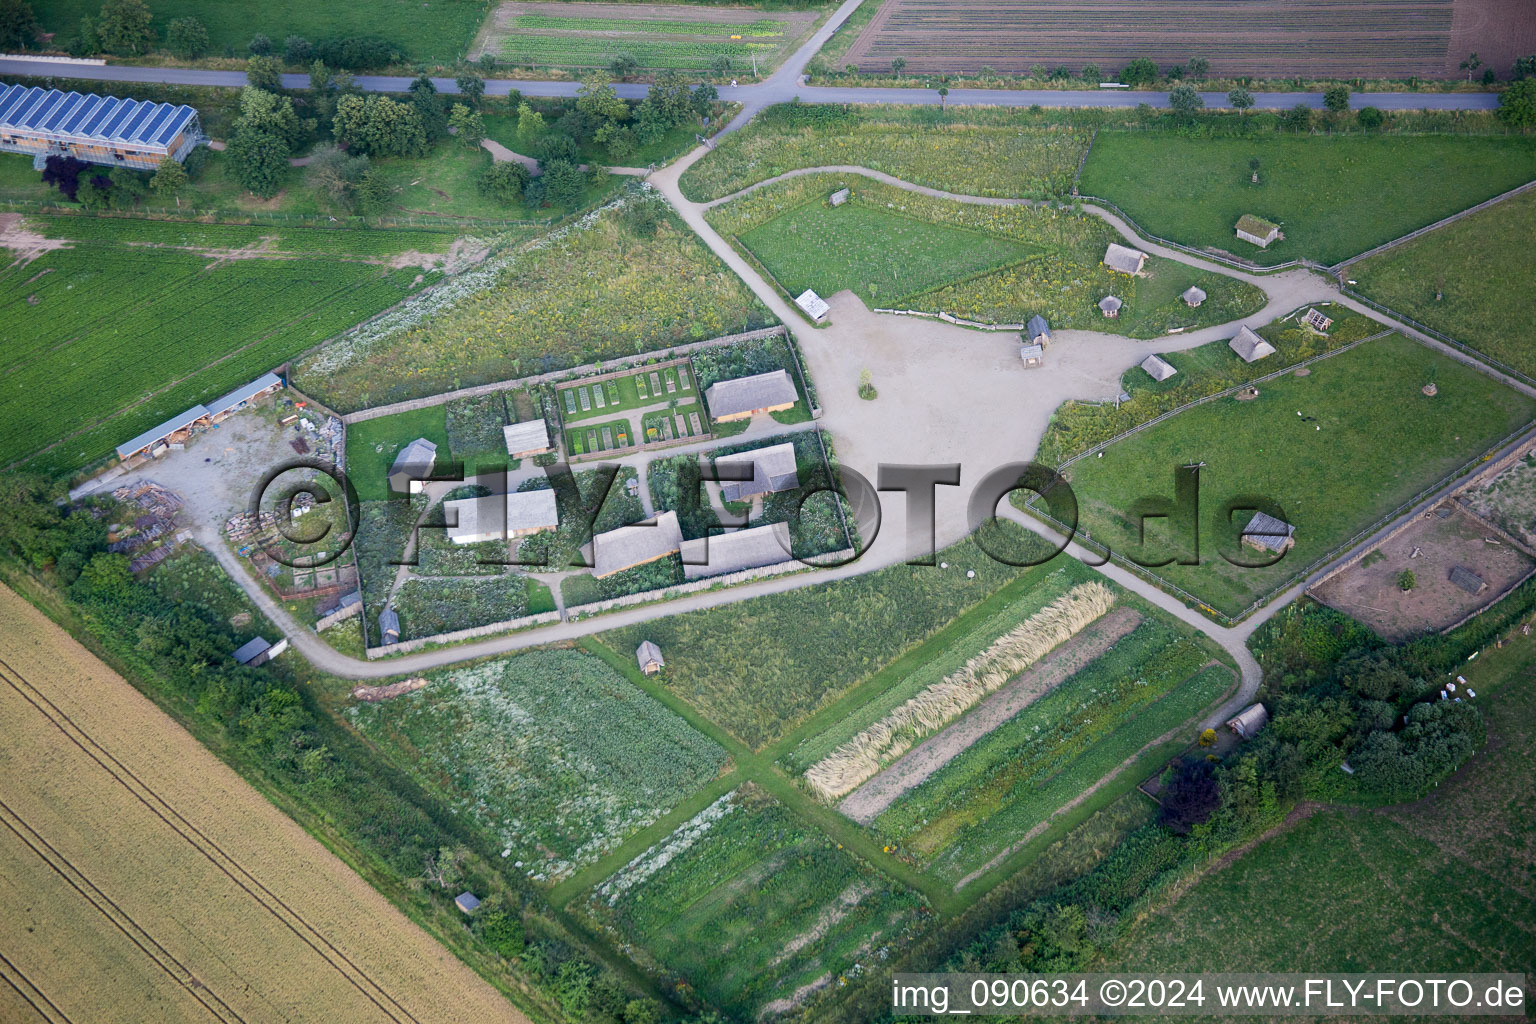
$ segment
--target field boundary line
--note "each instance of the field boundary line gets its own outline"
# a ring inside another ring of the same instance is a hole
[[[1449,225],[1468,216],[1490,208],[1536,187],[1536,178],[1524,184],[1433,223],[1410,232],[1336,264],[1328,268],[1332,274],[1340,274],[1348,266],[1394,248]]]
[[[0,658],[0,679],[9,685],[84,753],[99,764],[108,774],[150,811],[302,941],[390,1019],[398,1022],[402,1019],[359,982],[358,977],[374,989],[406,1019],[416,1024],[422,1023],[305,919],[165,800],[43,693],[5,660]],[[356,973],[355,978],[317,945],[317,940]],[[284,917],[272,904],[284,910],[293,920]],[[206,847],[193,840],[195,835]]]
[[[73,1024],[70,1018],[33,982],[0,951],[0,980],[4,980],[47,1024]],[[48,1007],[49,1012],[45,1012],[39,1004],[39,1000]],[[18,983],[17,979],[26,985],[26,990]]]
[[[1469,365],[1485,364],[1482,369],[1491,368],[1532,388],[1536,388],[1536,378],[1512,367],[1468,344],[1451,337],[1436,329],[1369,298],[1347,285],[1340,285],[1340,292],[1381,313],[1399,321],[1435,340],[1450,346],[1470,358],[1464,361]]]
[[[168,976],[220,1021],[234,1021],[243,1024],[245,1020],[217,994],[201,982],[194,988],[195,975],[82,871],[72,863],[5,802],[0,799],[0,822],[37,856],[40,860],[122,933],[125,937]],[[200,992],[206,992],[222,1011],[203,998]]]

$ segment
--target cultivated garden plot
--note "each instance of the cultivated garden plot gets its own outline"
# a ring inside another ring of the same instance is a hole
[[[1356,289],[1370,299],[1417,320],[1529,376],[1536,376],[1536,307],[1527,298],[1536,292],[1536,269],[1525,256],[1536,233],[1536,190],[1532,190],[1351,266],[1347,274],[1358,281]],[[1536,176],[1536,168],[1527,168],[1527,176]]]
[[[157,223],[133,220],[40,218],[11,222],[0,240],[36,256],[0,270],[0,344],[6,379],[0,399],[0,466],[22,461],[43,472],[69,472],[108,456],[116,445],[195,404],[219,396],[420,289],[438,272],[388,266],[390,255],[429,246],[446,247],[450,236],[413,232],[394,234]]]
[[[1527,453],[1525,457],[1504,469],[1490,479],[1486,478],[1460,496],[1472,512],[1509,533],[1529,547],[1536,547],[1536,454]]]
[[[1196,8],[1170,0],[1140,2],[1129,8],[1112,0],[1026,0],[1022,2],[955,2],[951,0],[887,0],[845,57],[864,71],[889,71],[893,58],[907,59],[912,72],[975,72],[984,67],[1006,72],[1025,72],[1035,65],[1102,66],[1110,75],[1133,58],[1149,58],[1164,66],[1180,64],[1196,53],[1209,59],[1213,71],[1220,75],[1395,78],[1455,74],[1454,61],[1446,61],[1453,20],[1453,0],[1348,0],[1311,7],[1305,17],[1288,6],[1260,7],[1242,3],[1204,4]],[[1489,24],[1482,38],[1492,41],[1499,33]]]
[[[1107,245],[1120,237],[1099,218],[1056,209],[968,204],[925,196],[856,175],[817,174],[791,179],[759,190],[710,211],[709,220],[723,234],[751,252],[791,297],[810,287],[825,296],[850,288],[869,306],[940,312],[992,323],[1024,323],[1033,314],[1045,315],[1053,327],[1087,329],[1144,338],[1239,318],[1263,307],[1264,293],[1251,285],[1162,258],[1148,259],[1143,276],[1119,275],[1101,264]],[[1096,303],[1111,294],[1124,302],[1117,318],[1105,318]],[[1179,296],[1192,285],[1208,292],[1199,308],[1189,308]],[[849,200],[833,208],[827,197],[844,186],[853,189]]]
[[[1146,232],[1192,246],[1221,250],[1267,266],[1302,257],[1330,266],[1528,182],[1536,173],[1536,139],[1518,136],[1415,135],[1319,135],[1266,132],[1250,138],[1205,138],[1164,131],[1102,131],[1097,135],[1078,184],[1082,195],[1103,197],[1121,208]],[[1285,237],[1262,248],[1236,237],[1235,224],[1248,213],[1280,225]]]
[[[502,843],[503,855],[538,881],[557,881],[615,848],[625,837],[653,822],[718,773],[727,758],[722,749],[592,655],[568,650],[545,650],[438,672],[426,688],[380,703],[355,705],[348,713],[352,721],[399,764]]]
[[[770,11],[726,7],[638,4],[543,3],[501,3],[478,41],[478,50],[508,63],[534,67],[606,68],[616,57],[631,57],[641,69],[713,70],[722,56],[728,63],[724,70],[749,75],[755,58],[758,71],[769,72],[807,35],[818,20],[817,11]]]
[[[1186,465],[1200,465],[1200,565],[1169,564],[1152,570],[1226,615],[1234,615],[1446,475],[1459,470],[1531,420],[1536,402],[1470,367],[1395,334],[1360,345],[1311,364],[1306,375],[1291,374],[1260,384],[1257,398],[1228,397],[1200,405],[1108,447],[1101,458],[1082,459],[1065,470],[1080,508],[1079,531],[1118,552],[1150,561],[1195,557],[1188,531],[1163,519],[1148,519],[1143,546],[1131,510],[1138,498],[1172,495],[1175,470]],[[1250,513],[1238,512],[1231,523],[1223,521],[1224,502],[1256,494],[1278,503],[1294,530],[1294,546],[1266,568],[1245,568],[1229,564],[1217,551],[1250,563],[1272,557],[1239,546],[1235,539]],[[1436,383],[1436,395],[1422,393],[1429,383]]]
[[[556,370],[596,360],[617,358],[769,325],[772,315],[663,203],[643,188],[524,246],[509,251],[364,328],[339,338],[294,368],[296,384],[343,411]],[[624,212],[629,205],[656,204],[660,223],[634,228]]]
[[[768,108],[743,129],[730,134],[682,175],[679,186],[692,201],[711,201],[795,168],[842,165],[860,166],[882,171],[909,182],[960,194],[1039,198],[1066,194],[1092,136],[1091,128],[1023,119],[1016,111],[965,107],[944,113],[930,107],[851,107],[782,105]]]
[[[634,952],[643,966],[703,1002],[743,1019],[788,1011],[817,991],[882,962],[927,911],[922,898],[870,868],[750,783],[724,796],[597,886],[583,907],[585,914]]]

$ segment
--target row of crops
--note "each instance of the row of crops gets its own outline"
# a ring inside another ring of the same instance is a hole
[[[543,36],[524,35],[504,40],[501,49],[501,59],[512,63],[525,65],[595,67],[604,66],[620,55],[632,56],[642,67],[662,69],[700,70],[709,69],[717,58],[725,56],[737,67],[748,68],[754,54],[766,58],[781,49],[777,44],[734,41],[722,38],[713,41],[599,38],[556,35]]]
[[[260,246],[263,252],[302,255],[355,257],[361,259],[382,259],[408,251],[443,253],[456,237],[454,233],[425,230],[373,230],[316,228],[279,225],[249,225],[152,220],[137,218],[42,217],[28,220],[51,236],[68,238],[73,245],[101,244],[176,247],[205,251],[237,250]]]
[[[749,23],[737,24],[721,21],[683,21],[659,19],[618,19],[539,15],[522,15],[514,22],[518,29],[573,31],[590,33],[607,32],[621,32],[687,35],[772,37],[784,35],[786,27],[785,21],[771,19],[762,19]]]

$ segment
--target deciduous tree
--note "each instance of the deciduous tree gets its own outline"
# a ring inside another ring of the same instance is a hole
[[[207,30],[201,21],[194,17],[184,17],[171,20],[167,27],[167,46],[177,56],[186,59],[198,59],[206,54],[210,44]]]
[[[154,34],[152,26],[153,16],[143,0],[105,0],[95,26],[102,48],[114,53],[137,54],[147,52],[154,43]]]
[[[8,50],[24,50],[33,42],[38,28],[38,24],[32,6],[25,0],[0,0],[0,46]]]

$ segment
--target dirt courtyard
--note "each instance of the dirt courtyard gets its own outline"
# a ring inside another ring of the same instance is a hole
[[[1312,591],[1314,598],[1366,624],[1386,640],[1396,641],[1447,628],[1473,612],[1492,604],[1536,567],[1536,562],[1481,520],[1452,501],[1419,518],[1359,562]],[[1448,575],[1454,566],[1466,567],[1483,579],[1488,586],[1475,597],[1451,582]],[[1403,570],[1414,572],[1416,586],[1404,593],[1396,581]],[[1451,508],[1449,517],[1439,518],[1440,509]],[[1501,543],[1487,543],[1489,537]]]

